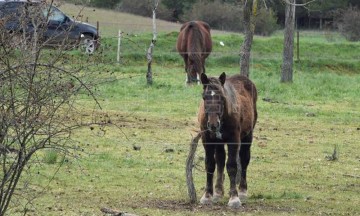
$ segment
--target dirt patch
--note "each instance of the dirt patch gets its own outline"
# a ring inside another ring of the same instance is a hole
[[[149,200],[141,205],[142,206],[136,205],[129,206],[135,209],[136,208],[145,208],[160,209],[172,211],[187,211],[196,213],[197,212],[207,212],[216,215],[220,215],[225,212],[230,213],[239,213],[244,212],[248,213],[253,212],[262,212],[285,213],[291,213],[295,211],[295,209],[290,207],[284,207],[278,206],[266,205],[260,202],[243,204],[242,208],[236,209],[231,209],[227,207],[226,203],[221,203],[210,205],[190,204],[189,202],[176,200]]]

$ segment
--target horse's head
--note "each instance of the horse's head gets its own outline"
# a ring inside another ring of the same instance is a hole
[[[226,79],[226,75],[227,74],[223,73],[217,78],[212,77],[208,78],[204,72],[201,76],[201,81],[203,85],[203,96],[205,113],[207,124],[207,130],[209,130],[211,134],[216,135],[217,138],[221,138],[221,131],[220,133],[226,103],[226,99],[224,91],[224,84]]]
[[[188,59],[188,62],[186,67],[187,79],[187,83],[191,84],[192,83],[196,83],[200,82],[199,78],[200,80],[199,74],[203,73],[203,69],[201,64],[201,60],[196,60]]]

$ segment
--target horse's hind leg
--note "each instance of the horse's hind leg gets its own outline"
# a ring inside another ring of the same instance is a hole
[[[215,189],[213,197],[213,202],[217,202],[223,197],[224,193],[224,188],[223,183],[225,175],[224,177],[225,158],[226,160],[224,145],[222,144],[220,144],[216,146],[215,157],[217,169],[217,176],[216,180]]]
[[[212,203],[213,189],[213,177],[215,169],[215,159],[214,155],[215,151],[215,145],[211,144],[208,144],[204,143],[205,155],[205,163],[207,179],[205,190],[205,192],[200,201],[201,204],[210,204]]]
[[[247,197],[247,179],[246,181],[247,168],[249,164],[250,160],[250,152],[251,144],[253,139],[253,135],[252,132],[245,137],[241,140],[241,145],[239,154],[240,158],[241,168],[241,175],[239,189],[240,193],[239,194],[241,201],[245,201]]]

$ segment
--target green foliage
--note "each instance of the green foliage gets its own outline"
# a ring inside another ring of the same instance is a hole
[[[264,36],[268,36],[280,28],[278,24],[277,23],[277,18],[274,12],[270,9],[260,8],[259,12],[256,18],[255,34]]]
[[[235,6],[232,4],[227,3],[223,3],[219,1],[214,1],[212,2],[198,2],[193,5],[192,9],[186,12],[185,13],[182,19],[185,20],[202,20],[208,23],[214,29],[226,30],[235,31],[242,31],[243,29],[242,16],[242,12],[241,7]]]
[[[135,0],[122,0],[121,4],[119,4],[117,9],[122,12],[125,12],[134,14],[148,17],[152,17],[153,11],[154,6],[153,1]],[[156,13],[157,18],[165,20],[170,20],[172,15],[172,12],[162,4],[160,3],[157,8]]]
[[[320,15],[321,17],[321,14],[326,14],[327,12],[339,9],[343,9],[347,7],[349,2],[347,1],[349,0],[316,0],[318,1],[313,1],[307,6],[308,10],[313,11],[317,11],[321,12]]]
[[[172,11],[172,18],[169,20],[174,21],[178,21],[180,20],[182,15],[187,11],[189,11],[192,7],[192,5],[197,1],[195,0],[181,0],[183,1],[175,0],[162,0],[161,3],[167,8]]]

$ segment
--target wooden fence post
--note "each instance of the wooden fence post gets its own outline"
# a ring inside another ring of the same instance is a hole
[[[297,30],[297,60],[295,61],[300,62],[299,53],[299,30]]]
[[[122,34],[121,30],[119,30],[118,35],[118,42],[117,57],[117,63],[120,63],[121,51],[120,53],[121,49],[121,40]]]

